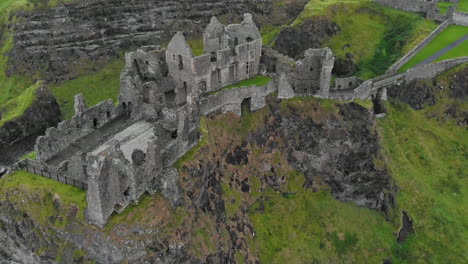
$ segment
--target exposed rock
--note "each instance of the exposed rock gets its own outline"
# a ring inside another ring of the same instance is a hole
[[[14,47],[10,55],[9,72],[27,74],[38,72],[44,72],[48,80],[59,81],[75,77],[81,71],[90,66],[92,70],[103,65],[108,58],[118,56],[119,52],[146,45],[162,44],[170,39],[175,31],[182,30],[191,35],[200,34],[199,30],[205,26],[213,15],[219,16],[227,14],[242,14],[246,11],[267,16],[273,11],[272,2],[267,0],[221,0],[217,1],[207,0],[171,1],[167,0],[157,1],[138,0],[134,1],[118,0],[91,0],[68,3],[62,3],[57,8],[28,12],[17,13],[17,20],[22,21],[15,25]],[[296,15],[301,9],[299,5],[289,5],[291,15]]]
[[[398,233],[397,243],[402,243],[407,240],[408,236],[412,233],[414,232],[413,223],[413,222],[408,215],[407,212],[403,211],[402,214],[402,226]]]
[[[413,108],[417,110],[422,109],[426,105],[435,105],[436,99],[435,92],[437,91],[435,86],[426,81],[421,81],[415,80],[400,86],[393,86],[387,89],[388,93],[388,97],[397,99],[408,104]]]
[[[0,164],[4,164],[9,165],[24,154],[32,151],[37,134],[41,134],[48,128],[57,125],[61,119],[61,115],[59,106],[54,98],[45,85],[43,85],[36,91],[36,98],[33,104],[25,112],[21,117],[7,122],[0,128],[0,151],[3,155],[0,155]]]
[[[317,176],[330,186],[333,195],[338,199],[344,201],[353,201],[357,204],[364,207],[386,211],[394,206],[394,196],[395,188],[388,171],[384,168],[377,168],[373,161],[378,155],[380,149],[377,132],[373,130],[373,115],[366,109],[354,103],[339,105],[338,116],[331,115],[322,122],[318,118],[328,114],[313,111],[317,116],[316,118],[304,118],[298,108],[290,107],[288,112],[281,111],[276,107],[272,109],[274,120],[262,130],[251,135],[251,140],[259,144],[271,145],[271,139],[280,136],[283,142],[287,142],[284,147],[288,154],[288,161],[298,170],[304,172],[307,179],[306,185],[313,188],[318,180]]]
[[[326,41],[339,32],[339,26],[325,17],[314,17],[311,19],[306,21],[299,27],[288,27],[282,30],[277,37],[275,44],[275,49],[281,53],[287,55],[292,58],[298,59],[302,57],[307,49],[312,48],[321,48]]]

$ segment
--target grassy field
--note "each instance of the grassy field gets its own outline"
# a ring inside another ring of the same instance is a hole
[[[466,12],[468,12],[468,0],[459,0],[457,11]]]
[[[67,81],[59,85],[53,85],[49,87],[59,104],[64,118],[68,119],[72,117],[74,113],[74,96],[79,93],[83,93],[88,107],[94,106],[95,105],[103,100],[111,99],[117,103],[120,86],[120,74],[124,65],[123,59],[115,59],[108,64],[101,70],[97,72],[79,77],[73,80]]]
[[[324,17],[337,24],[341,30],[322,46],[329,46],[338,58],[345,59],[348,53],[352,54],[354,60],[358,66],[358,76],[362,78],[367,79],[383,74],[389,66],[423,39],[437,26],[434,22],[423,19],[420,15],[385,7],[369,0],[327,1],[311,0],[300,16],[293,22],[292,26],[298,26],[308,19],[314,16]]]
[[[420,63],[429,57],[455,41],[468,34],[468,27],[461,26],[455,25],[451,25],[443,31],[431,42],[402,67],[399,71],[404,71],[413,67]],[[457,48],[455,51],[449,51],[450,54],[445,54],[443,58],[453,58],[463,56],[468,56],[468,49]],[[466,47],[466,43],[465,45],[461,45],[462,47]]]
[[[77,206],[79,210],[76,216],[77,220],[84,222],[84,213],[86,206],[86,196],[84,190],[49,179],[23,171],[19,171],[13,174],[5,176],[0,180],[0,200],[5,200],[8,195],[8,201],[13,203],[18,209],[26,212],[36,221],[40,224],[45,226],[50,224],[59,227],[66,225],[67,214],[72,206]],[[56,208],[53,203],[54,198],[60,200],[60,208]],[[65,220],[61,222],[55,220],[59,217]]]
[[[436,61],[441,61],[443,60],[456,58],[464,56],[468,56],[468,41],[464,41],[459,45],[446,53],[437,59]]]

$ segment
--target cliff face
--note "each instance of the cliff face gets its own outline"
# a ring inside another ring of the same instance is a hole
[[[246,113],[240,118],[232,114],[208,116],[203,123],[204,139],[196,152],[183,158],[184,162],[180,162],[179,179],[183,192],[183,205],[173,209],[169,202],[160,195],[142,198],[139,205],[126,210],[123,214],[112,217],[103,230],[69,218],[71,209],[63,203],[58,208],[66,212],[67,217],[51,216],[46,219],[64,219],[65,227],[61,230],[51,222],[46,225],[55,232],[46,233],[30,224],[29,232],[36,237],[46,236],[46,241],[54,241],[65,249],[60,251],[54,250],[57,246],[51,243],[42,245],[46,250],[38,256],[43,260],[60,258],[64,263],[76,261],[73,252],[80,249],[87,253],[83,260],[95,260],[99,263],[120,263],[125,260],[135,263],[240,263],[239,259],[252,263],[258,263],[260,257],[251,240],[259,230],[251,218],[262,209],[250,210],[255,205],[268,201],[272,193],[278,193],[283,197],[293,197],[298,192],[331,192],[335,198],[370,208],[384,211],[393,206],[394,189],[391,178],[384,165],[379,167],[374,161],[379,158],[379,146],[371,111],[356,104],[336,104],[311,98],[288,101],[268,98],[268,106],[254,113]],[[6,189],[5,197],[10,200],[31,198],[20,185],[19,189]],[[27,254],[40,250],[23,241],[21,237],[7,232],[6,237],[19,243]],[[40,203],[51,203],[56,189],[47,189],[50,194],[44,195],[48,200]],[[5,256],[17,255],[18,248],[6,248]],[[304,183],[292,188],[298,178],[304,179]],[[16,225],[29,222],[20,221]]]
[[[230,15],[240,17],[245,12],[253,13],[256,19],[266,18],[276,12],[271,0],[200,0],[177,1],[161,0],[137,0],[133,1],[119,0],[92,0],[63,4],[55,8],[30,12],[18,13],[15,28],[14,47],[10,54],[9,73],[31,73],[38,72],[42,74],[49,80],[58,81],[74,77],[84,68],[99,68],[109,57],[118,55],[119,51],[132,49],[145,45],[164,44],[178,29],[191,35],[196,34],[201,37],[201,31],[212,16]],[[305,1],[300,0],[287,5],[280,17],[293,18],[301,11]]]

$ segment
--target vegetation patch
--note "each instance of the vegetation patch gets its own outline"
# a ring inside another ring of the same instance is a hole
[[[338,59],[349,60],[350,53],[358,69],[357,76],[364,79],[372,78],[384,74],[388,67],[426,37],[436,26],[435,22],[424,19],[417,14],[386,7],[368,0],[327,1],[313,0],[308,3],[303,12],[294,22],[291,26],[298,26],[314,16],[329,20],[338,25],[340,31],[321,46],[331,48]]]
[[[446,2],[439,2],[438,1],[437,6],[439,9],[441,14],[447,14],[449,7],[456,5],[456,3]]]
[[[457,6],[457,11],[464,12],[468,12],[468,0],[459,0],[458,7]]]
[[[411,68],[422,62],[447,46],[468,34],[468,27],[455,25],[450,25],[425,47],[418,53],[400,69],[400,73]],[[463,56],[468,56],[468,49],[463,49],[468,44],[463,43],[456,48],[443,55],[443,58],[453,58]]]
[[[64,118],[67,119],[71,118],[74,114],[74,96],[79,93],[83,93],[88,107],[93,106],[104,100],[112,99],[117,105],[118,101],[118,96],[120,88],[120,74],[124,65],[124,61],[121,59],[115,59],[98,72],[82,76],[76,79],[67,81],[57,85],[51,85],[50,89],[60,106]]]
[[[30,153],[26,155],[25,155],[19,159],[22,160],[27,159],[36,160],[37,156],[37,152],[35,151],[34,151]]]
[[[33,79],[38,79],[37,76],[23,76],[17,75],[7,76],[8,54],[13,47],[13,27],[10,25],[16,22],[16,18],[12,16],[13,12],[20,10],[28,11],[39,8],[52,7],[61,2],[69,2],[73,0],[58,1],[60,0],[49,0],[45,1],[33,0],[2,0],[0,3],[0,27],[2,30],[0,36],[0,109],[8,101],[9,101],[20,95],[30,88],[34,83]]]
[[[231,89],[236,88],[253,86],[254,85],[259,87],[267,85],[272,79],[266,76],[260,75],[258,75],[254,77],[249,79],[243,80],[236,84],[227,86],[217,91],[214,91],[210,93],[212,95],[218,93],[219,91]]]
[[[459,45],[455,47],[437,59],[436,62],[439,61],[450,59],[459,58],[459,57],[468,56],[468,40],[466,40]]]
[[[37,83],[27,88],[23,93],[0,106],[0,111],[2,114],[2,118],[0,121],[0,128],[7,122],[15,119],[21,117],[26,110],[33,104],[36,98],[36,92],[43,82],[37,82]]]
[[[57,227],[64,227],[70,218],[77,220],[84,223],[84,212],[87,205],[85,191],[76,187],[66,184],[24,171],[19,171],[12,174],[4,176],[0,181],[0,200],[7,200],[15,205],[18,209],[27,213],[31,218],[44,227],[50,225]]]
[[[468,213],[462,205],[466,203],[466,190],[468,190],[468,165],[467,161],[468,153],[468,135],[465,128],[457,126],[452,119],[442,119],[438,121],[434,118],[430,119],[426,116],[438,116],[439,111],[444,111],[453,100],[445,98],[435,105],[416,112],[405,104],[397,102],[387,105],[389,113],[384,119],[379,120],[382,144],[389,168],[399,188],[397,200],[400,210],[406,211],[413,220],[415,231],[406,242],[393,248],[394,258],[395,263],[461,263],[466,257],[465,242],[466,219],[468,219]],[[464,110],[468,109],[465,103]]]
[[[202,38],[198,39],[191,39],[187,41],[192,51],[192,54],[195,56],[199,56],[204,54],[204,43]]]

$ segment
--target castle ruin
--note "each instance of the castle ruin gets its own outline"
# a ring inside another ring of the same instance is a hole
[[[306,50],[303,59],[296,61],[262,45],[261,35],[250,14],[245,14],[242,23],[224,26],[213,16],[203,35],[204,55],[194,56],[182,32],[176,33],[166,49],[150,46],[125,54],[125,65],[121,75],[121,84],[118,105],[109,100],[88,108],[82,95],[75,96],[75,115],[69,120],[61,122],[57,127],[49,128],[44,136],[39,137],[36,142],[37,160],[26,159],[17,163],[12,169],[23,169],[58,181],[85,189],[87,199],[86,218],[88,222],[103,227],[113,212],[121,213],[130,203],[138,201],[142,194],[160,192],[176,207],[181,201],[182,193],[174,163],[198,143],[200,136],[199,129],[201,116],[210,114],[232,112],[241,116],[243,107],[253,111],[264,108],[266,96],[276,93],[282,99],[304,96],[350,100],[357,98],[368,99],[372,96],[385,96],[386,86],[403,81],[426,76],[428,72],[435,74],[468,60],[467,58],[438,63],[425,68],[401,74],[394,74],[363,82],[355,77],[336,79],[334,88],[330,88],[334,58],[330,48]],[[222,88],[259,75],[271,77],[271,81],[263,86],[253,86],[224,89]]]

